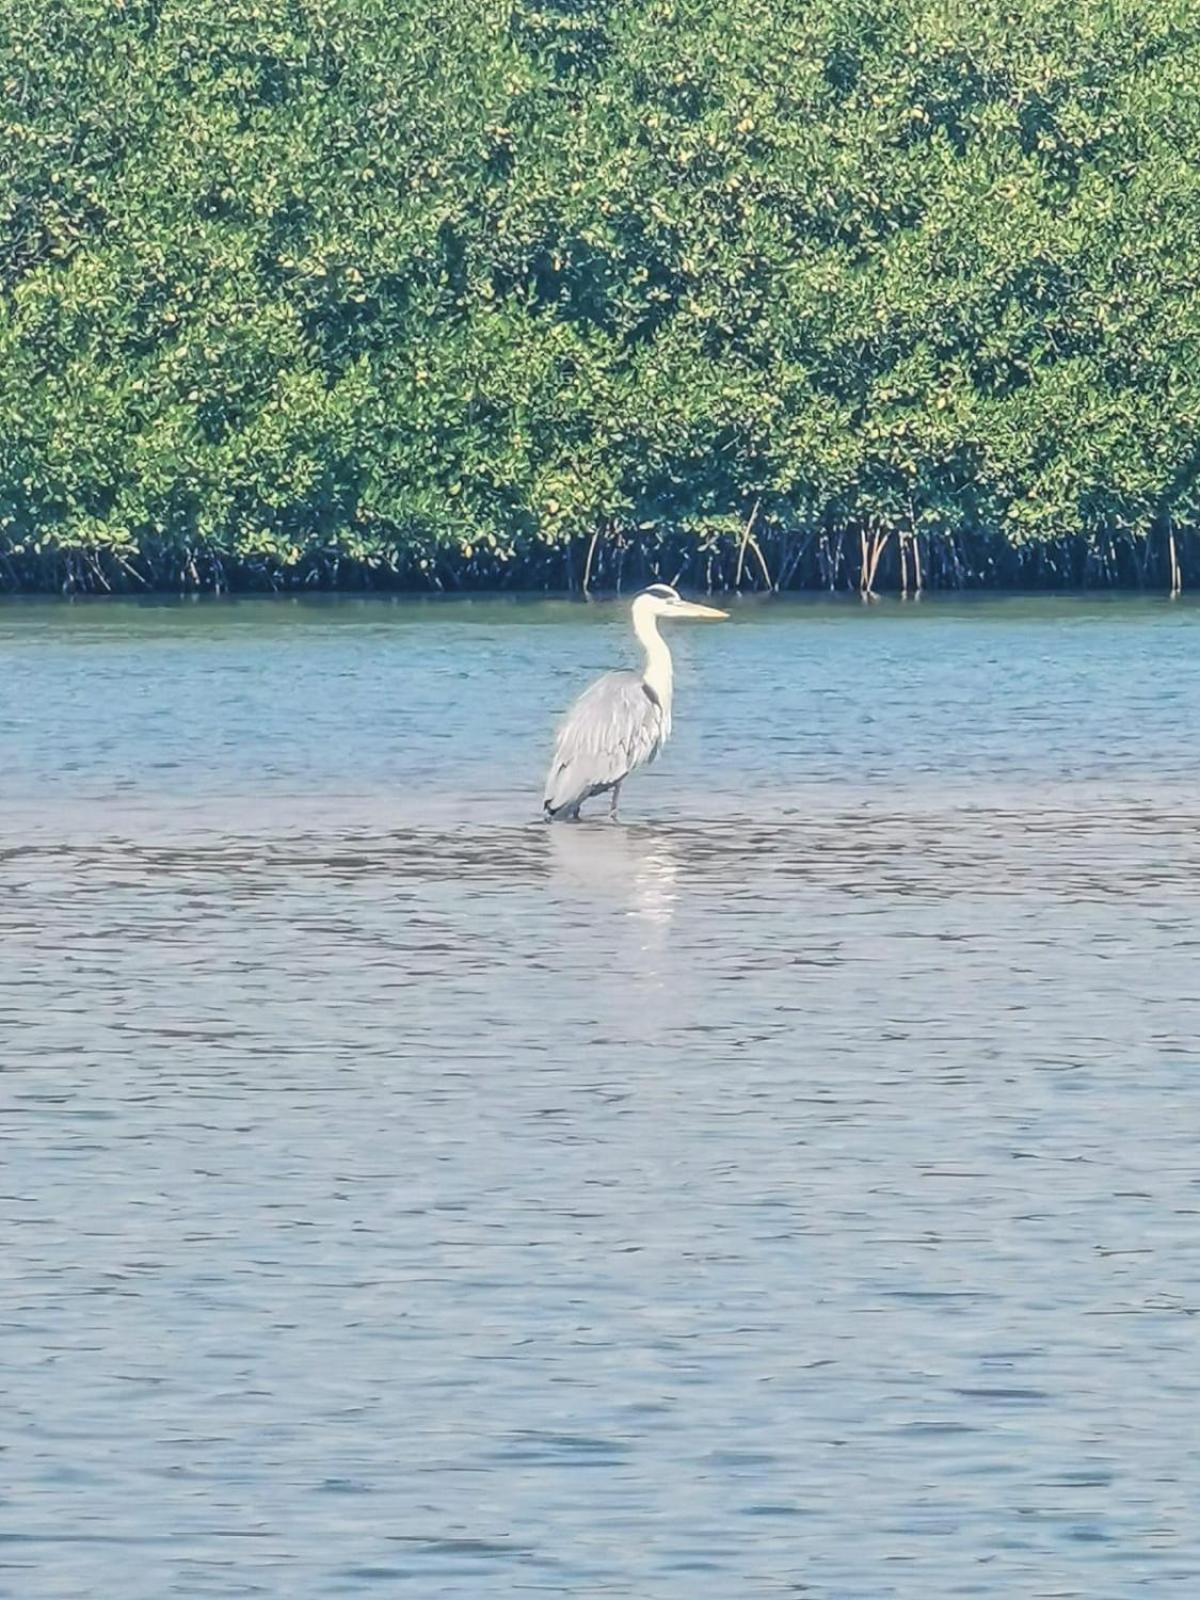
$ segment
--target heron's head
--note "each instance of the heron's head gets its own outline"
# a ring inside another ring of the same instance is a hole
[[[698,619],[719,620],[728,618],[728,612],[683,599],[672,586],[662,583],[656,583],[644,590],[634,601],[634,607],[649,615],[666,619]]]

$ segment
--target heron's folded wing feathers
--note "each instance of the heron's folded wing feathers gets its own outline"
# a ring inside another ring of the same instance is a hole
[[[662,710],[637,672],[612,672],[601,677],[578,698],[560,727],[546,787],[546,804],[554,810],[577,803],[595,790],[617,783],[636,766],[654,758],[662,741]]]

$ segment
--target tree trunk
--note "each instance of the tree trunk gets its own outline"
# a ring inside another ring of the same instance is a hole
[[[593,562],[597,544],[600,534],[600,530],[598,526],[594,531],[589,544],[585,564],[582,583],[582,593],[585,599],[590,597],[590,581]]]

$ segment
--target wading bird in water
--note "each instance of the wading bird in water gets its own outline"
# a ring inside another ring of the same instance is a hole
[[[603,675],[578,698],[561,725],[545,788],[544,818],[577,820],[582,803],[595,796],[610,792],[610,818],[616,820],[620,788],[627,775],[656,758],[671,733],[672,663],[670,652],[657,627],[658,618],[726,619],[728,612],[686,601],[668,584],[654,584],[637,596],[631,610],[633,629],[646,657],[643,671],[615,671]]]

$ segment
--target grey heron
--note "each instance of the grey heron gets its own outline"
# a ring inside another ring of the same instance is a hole
[[[610,818],[615,820],[621,784],[630,773],[655,759],[671,733],[672,663],[670,652],[657,627],[659,618],[726,619],[728,612],[684,600],[671,585],[654,583],[635,598],[631,610],[632,627],[646,657],[642,671],[617,671],[604,674],[579,697],[561,724],[545,788],[544,811],[546,821],[561,817],[577,821],[582,803],[595,796],[610,792]]]

